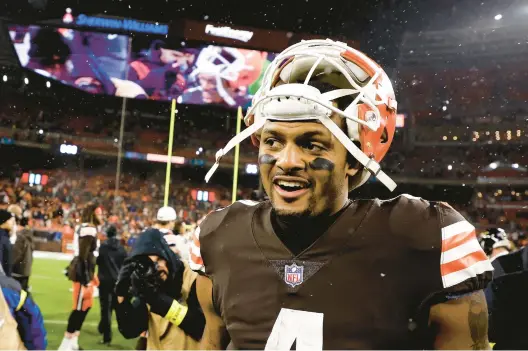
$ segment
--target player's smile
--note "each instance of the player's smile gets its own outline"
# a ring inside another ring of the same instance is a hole
[[[311,183],[307,180],[299,177],[281,176],[275,176],[273,179],[274,189],[278,194],[282,198],[290,201],[295,200],[308,193],[311,187]]]

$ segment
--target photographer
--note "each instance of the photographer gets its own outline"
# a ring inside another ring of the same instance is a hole
[[[140,235],[130,255],[126,260],[120,272],[116,286],[116,293],[118,297],[118,304],[116,312],[119,329],[125,338],[136,338],[144,331],[148,331],[147,342],[147,349],[176,349],[185,350],[198,348],[205,324],[205,320],[197,299],[195,281],[197,274],[191,271],[177,256],[168,245],[160,231],[154,228],[149,228]]]

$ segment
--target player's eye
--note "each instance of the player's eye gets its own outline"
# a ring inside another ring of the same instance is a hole
[[[271,138],[267,138],[264,140],[264,144],[270,147],[277,147],[279,145],[279,141],[277,139]]]
[[[320,152],[325,150],[325,148],[321,145],[317,143],[311,142],[304,142],[306,143],[302,143],[300,146],[305,149],[312,152]]]

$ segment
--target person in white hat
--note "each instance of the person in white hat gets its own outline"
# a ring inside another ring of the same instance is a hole
[[[155,227],[160,230],[164,234],[169,234],[170,231],[171,235],[176,223],[177,217],[176,212],[173,207],[168,206],[164,206],[158,210],[157,215]]]
[[[164,206],[159,209],[157,213],[156,223],[154,227],[162,232],[166,241],[171,248],[180,258],[184,260],[188,260],[188,255],[189,247],[186,239],[181,235],[179,235],[179,230],[174,232],[177,222],[177,218],[176,211],[172,207],[168,206]]]

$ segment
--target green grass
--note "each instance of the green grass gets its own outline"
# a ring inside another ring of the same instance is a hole
[[[56,350],[59,346],[65,331],[68,317],[71,311],[72,301],[71,282],[64,276],[63,271],[68,262],[64,261],[48,259],[36,258],[33,263],[33,268],[32,275],[30,279],[31,293],[42,311],[48,335],[48,349]],[[85,350],[118,349],[134,349],[136,340],[125,340],[117,329],[117,324],[115,320],[115,314],[112,322],[113,338],[111,347],[107,347],[97,344],[103,337],[97,332],[97,327],[100,317],[100,310],[99,299],[95,297],[93,306],[90,311],[82,328],[79,340],[79,345]]]

